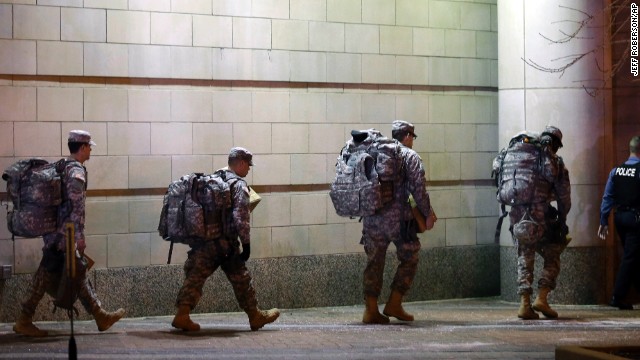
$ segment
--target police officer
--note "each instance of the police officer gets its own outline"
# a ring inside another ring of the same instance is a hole
[[[413,196],[418,208],[425,217],[429,216],[431,209],[429,196],[426,190],[426,184],[425,173],[421,159],[417,153],[407,146],[400,146],[400,151],[402,163],[402,172],[393,183],[393,201],[373,215],[364,217],[362,242],[367,256],[367,264],[365,269],[363,282],[365,301],[365,310],[363,316],[363,323],[385,324],[390,322],[388,317],[393,317],[405,321],[414,321],[414,316],[404,311],[402,304],[403,297],[410,288],[416,273],[419,256],[420,244],[416,233],[415,224],[408,200],[409,193]],[[396,247],[399,263],[391,287],[391,294],[385,306],[381,315],[377,303],[382,287],[384,266],[387,248],[393,242]],[[392,123],[392,135],[394,139],[412,146],[415,138],[414,126],[406,121],[397,120]]]
[[[624,301],[633,283],[638,291],[640,288],[640,149],[640,136],[633,136],[629,143],[630,155],[625,163],[611,170],[605,188],[600,210],[600,224],[598,230],[598,236],[604,240],[608,234],[608,220],[611,210],[615,208],[614,222],[623,246],[623,255],[617,275],[612,298],[609,305],[624,310],[632,310],[634,306]]]
[[[258,308],[255,290],[253,286],[251,275],[245,264],[250,256],[250,190],[244,179],[253,164],[252,159],[252,154],[249,150],[239,147],[235,147],[230,150],[228,158],[228,167],[216,172],[230,185],[232,201],[232,210],[224,220],[226,232],[222,237],[192,246],[184,266],[185,278],[183,285],[178,294],[176,302],[177,312],[172,322],[173,327],[187,331],[196,331],[200,330],[200,325],[192,321],[189,316],[190,312],[198,303],[202,295],[202,291],[205,281],[218,267],[222,268],[231,284],[239,305],[248,314],[251,331],[255,331],[276,320],[280,314],[278,309],[263,311]],[[242,243],[242,251],[239,250]]]
[[[44,235],[43,258],[34,276],[27,298],[22,304],[22,311],[13,329],[16,333],[34,337],[46,336],[47,332],[38,328],[31,322],[38,304],[46,292],[55,292],[59,285],[65,262],[65,225],[69,223],[74,224],[75,246],[79,253],[83,254],[86,247],[84,231],[85,217],[85,205],[87,182],[87,171],[83,164],[90,158],[91,147],[97,145],[91,140],[91,136],[88,132],[81,130],[71,130],[68,137],[68,147],[71,154],[66,160],[62,176],[62,201],[60,213],[64,217],[59,221],[61,225],[57,232]],[[125,314],[124,308],[113,312],[107,312],[103,310],[95,292],[84,271],[80,271],[76,275],[79,279],[79,287],[75,289],[82,304],[88,313],[93,315],[99,331],[106,331]]]

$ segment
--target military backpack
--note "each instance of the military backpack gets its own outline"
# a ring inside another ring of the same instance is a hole
[[[495,184],[497,188],[496,195],[498,201],[501,205],[501,212],[495,232],[495,242],[498,244],[503,220],[508,213],[505,209],[505,205],[514,206],[527,206],[531,204],[536,194],[536,187],[541,184],[544,164],[543,153],[544,149],[537,134],[524,131],[511,138],[508,146],[502,149],[493,162],[492,176],[495,180]],[[540,236],[542,228],[534,220],[532,220],[528,206],[521,220],[513,225],[512,233],[519,241],[530,242]]]
[[[352,138],[348,140],[338,156],[336,164],[336,176],[330,187],[330,196],[337,214],[346,217],[359,217],[372,215],[393,200],[393,186],[397,179],[402,176],[402,160],[400,152],[400,145],[396,140],[388,139],[375,129],[368,129],[359,131],[355,130],[351,132]]]
[[[7,223],[9,231],[15,236],[28,237],[36,237],[57,231],[58,227],[59,209],[62,202],[62,174],[68,161],[64,158],[56,162],[51,163],[43,159],[33,158],[18,161],[5,169],[1,178],[7,182],[7,195],[13,206],[7,213]]]
[[[193,245],[201,242],[215,239],[223,235],[224,231],[223,217],[231,206],[231,194],[229,184],[217,173],[207,175],[200,173],[192,173],[183,176],[178,180],[172,182],[164,196],[158,229],[160,236],[168,241]]]
[[[497,189],[497,199],[501,204],[513,206],[518,205],[529,205],[534,198],[536,187],[542,177],[543,165],[543,148],[536,134],[530,133],[520,133],[512,138],[507,148],[503,149],[494,162],[493,175],[495,178]]]

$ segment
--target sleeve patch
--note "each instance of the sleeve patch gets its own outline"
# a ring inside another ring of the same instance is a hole
[[[86,181],[84,173],[81,171],[72,171],[71,174],[70,173],[72,179],[76,179],[84,183]]]

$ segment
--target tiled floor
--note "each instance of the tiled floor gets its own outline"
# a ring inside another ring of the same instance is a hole
[[[201,324],[202,330],[193,334],[179,331],[170,326],[172,316],[123,319],[107,332],[99,333],[93,322],[85,321],[76,322],[74,327],[79,359],[373,359],[555,359],[555,347],[564,345],[597,346],[609,345],[640,346],[640,310],[624,311],[604,306],[553,306],[560,314],[559,319],[523,321],[516,318],[517,305],[490,298],[407,303],[404,308],[415,315],[416,321],[409,323],[392,320],[390,325],[365,325],[360,322],[364,306],[283,310],[279,320],[255,332],[250,331],[245,313],[196,314],[193,319]],[[12,324],[0,324],[0,359],[67,359],[70,330],[69,322],[39,322],[38,327],[51,331],[47,338],[33,339],[13,334]]]

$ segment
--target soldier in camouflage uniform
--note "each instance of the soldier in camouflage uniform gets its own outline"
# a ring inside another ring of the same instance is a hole
[[[250,273],[245,264],[250,256],[250,217],[249,198],[250,191],[247,184],[243,178],[247,175],[252,165],[252,153],[244,148],[234,147],[230,152],[228,159],[228,167],[217,171],[230,186],[232,199],[232,211],[224,220],[225,236],[192,245],[184,266],[185,278],[183,285],[178,294],[176,302],[177,312],[172,322],[173,327],[187,331],[196,331],[200,330],[200,325],[191,320],[189,314],[198,303],[202,295],[202,291],[205,281],[219,266],[223,270],[232,286],[239,305],[247,313],[252,331],[258,330],[265,325],[274,321],[279,317],[279,309],[273,309],[265,311],[258,308],[256,294]],[[240,241],[243,245],[240,252]]]
[[[413,216],[408,200],[409,194],[413,196],[418,208],[426,218],[431,210],[429,195],[426,190],[426,184],[425,173],[420,156],[412,150],[413,140],[417,137],[414,132],[414,126],[406,121],[397,120],[392,123],[392,136],[402,144],[400,152],[403,164],[402,172],[393,185],[393,201],[373,215],[364,217],[363,222],[363,233],[362,242],[368,259],[364,274],[363,286],[366,306],[363,316],[363,323],[385,324],[390,322],[388,317],[394,317],[400,320],[414,321],[413,315],[406,313],[402,306],[402,298],[410,288],[416,273],[419,257],[420,244],[415,227],[415,222],[411,221]],[[396,247],[399,264],[391,286],[391,294],[386,305],[381,315],[377,303],[381,292],[387,247],[393,242]]]
[[[43,257],[39,266],[33,277],[33,282],[27,297],[22,304],[22,311],[13,329],[16,333],[35,337],[46,336],[47,332],[38,328],[31,322],[38,304],[46,292],[54,295],[58,289],[65,263],[65,225],[69,223],[74,225],[75,243],[77,251],[82,255],[86,247],[84,231],[85,215],[85,203],[87,183],[87,173],[83,163],[90,158],[91,146],[96,146],[88,132],[80,130],[73,130],[69,133],[68,142],[70,155],[66,162],[62,177],[62,196],[63,202],[60,207],[59,218],[59,228],[57,232],[44,235]],[[91,284],[86,276],[86,271],[79,271],[76,275],[79,279],[78,288],[74,289],[87,312],[93,315],[99,330],[104,331],[108,329],[124,315],[125,311],[121,308],[115,312],[107,312],[101,308],[101,304]]]
[[[560,255],[566,247],[568,229],[566,225],[566,217],[571,207],[569,174],[561,158],[555,154],[562,145],[562,134],[558,128],[551,126],[547,126],[540,136],[542,147],[541,163],[542,168],[534,190],[531,203],[527,205],[512,206],[509,212],[512,236],[518,252],[518,290],[521,300],[518,317],[526,320],[540,318],[536,311],[542,312],[547,318],[555,318],[559,315],[548,304],[547,299],[548,293],[556,287],[556,280],[560,270]],[[542,256],[544,263],[541,277],[538,282],[539,293],[535,301],[532,305],[531,300],[535,255],[537,251]],[[528,210],[531,220],[538,224],[533,227],[519,227]],[[551,206],[552,201],[556,201],[558,208]],[[522,233],[518,229],[526,229],[529,233]],[[494,160],[494,171],[498,161]]]

